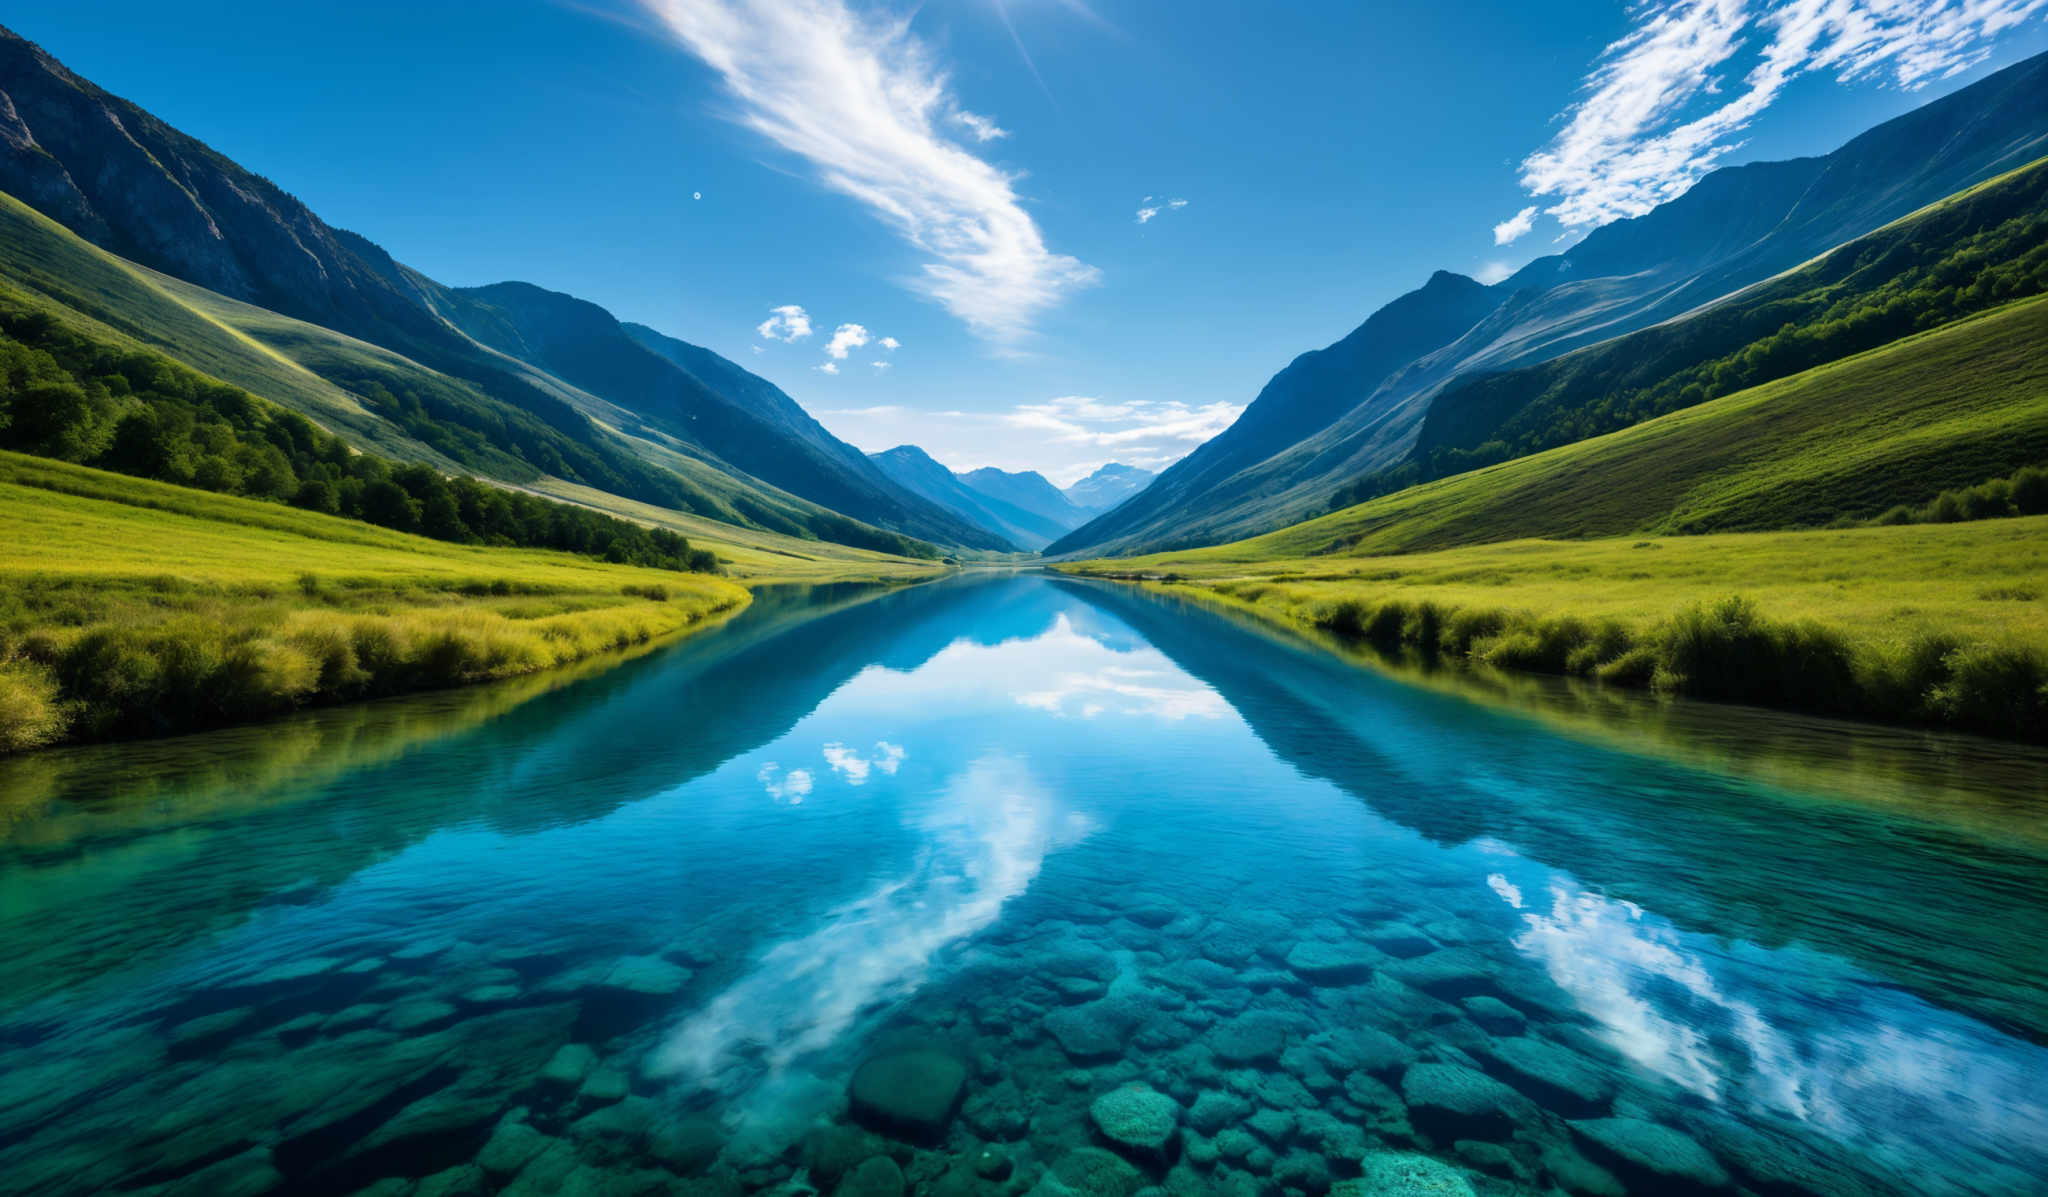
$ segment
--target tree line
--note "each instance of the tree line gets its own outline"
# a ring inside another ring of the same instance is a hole
[[[0,448],[226,494],[273,501],[446,541],[569,551],[616,563],[715,573],[716,557],[673,532],[649,528],[587,509],[490,486],[469,477],[448,477],[426,465],[400,463],[358,452],[298,415],[240,389],[211,379],[154,352],[113,347],[73,331],[48,312],[0,297]]]

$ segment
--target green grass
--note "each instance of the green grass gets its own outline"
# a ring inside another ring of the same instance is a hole
[[[1141,559],[1254,561],[1325,554],[1386,554],[1530,537],[1558,538],[1773,529],[1875,517],[1898,503],[1923,503],[1945,489],[1971,486],[2048,458],[2048,301],[2037,298],[1603,436],[1405,490],[1258,537],[1208,549]]]
[[[2048,734],[2048,516],[1951,524],[1577,541],[1522,540],[1387,557],[1353,558],[1254,555],[1241,545],[1066,567],[1083,575],[1150,578],[1157,585],[1213,598],[1276,622],[1506,668],[1598,677],[1611,683],[1823,712],[1956,727],[2036,740]]]
[[[604,563],[564,553],[454,545],[318,514],[8,453],[0,455],[0,512],[9,533],[0,546],[0,752],[60,741],[168,733],[269,717],[295,708],[527,674],[674,634],[746,605],[746,589],[722,579]]]

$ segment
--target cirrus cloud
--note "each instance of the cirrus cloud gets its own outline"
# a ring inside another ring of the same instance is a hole
[[[1530,197],[1550,201],[1542,210],[1573,230],[1643,213],[1680,194],[1742,144],[1739,136],[1800,76],[1824,72],[1842,83],[1870,81],[1910,90],[1969,68],[1989,55],[1998,36],[2048,6],[2047,0],[1790,0],[1772,5],[1743,0],[1659,0],[1637,10],[1635,28],[1603,50],[1554,139],[1522,161],[1520,180]],[[1526,210],[1495,228],[1496,244],[1505,244],[1525,232]],[[1723,74],[1737,58],[1755,61],[1736,80]]]
[[[892,227],[927,259],[912,285],[1001,350],[1030,335],[1035,318],[1099,276],[1094,267],[1051,249],[1014,188],[1015,178],[942,133],[942,123],[967,129],[979,142],[992,141],[1000,130],[988,123],[989,138],[953,95],[947,73],[904,18],[882,13],[856,13],[841,0],[638,0],[673,38],[717,73],[733,103],[732,119],[808,163],[821,185],[855,200]]]

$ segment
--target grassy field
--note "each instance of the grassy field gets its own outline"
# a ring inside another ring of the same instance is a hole
[[[1942,490],[1970,486],[2048,458],[2048,298],[2027,300],[1862,354],[1612,433],[1391,494],[1268,534],[1216,548],[1144,558],[1145,569],[1162,560],[1264,560],[1335,554],[1389,554],[1532,537],[1560,538],[1787,528],[1874,517],[1896,504],[1925,502]]]
[[[0,542],[0,752],[64,740],[155,734],[253,720],[300,707],[526,674],[677,633],[745,605],[748,591],[728,579],[604,563],[563,553],[453,545],[277,505],[150,482],[32,457],[0,453],[0,511],[8,532]]]
[[[1254,542],[1197,551],[1064,567],[1082,576],[1150,578],[1152,585],[1225,602],[1270,620],[1510,668],[1599,677],[1610,682],[1770,705],[1950,726],[2040,740],[2048,731],[2048,516],[1952,524],[1576,541],[1525,540],[1383,557],[1292,557],[1251,552]]]

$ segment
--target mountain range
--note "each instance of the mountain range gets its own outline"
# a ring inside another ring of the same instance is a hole
[[[95,87],[13,32],[0,29],[0,187],[78,238],[157,275],[139,285],[220,320],[314,376],[258,392],[320,420],[336,403],[409,430],[377,429],[417,457],[454,463],[511,483],[546,476],[583,488],[578,497],[601,503],[607,495],[778,532],[916,553],[918,543],[1008,551],[1009,541],[894,483],[859,451],[834,437],[775,386],[708,350],[618,321],[595,304],[523,283],[451,288],[411,270],[361,235],[330,227],[296,198],[136,106]],[[70,276],[27,268],[18,252],[6,279],[91,319],[124,310],[66,288]],[[140,325],[118,330],[178,354],[185,345]],[[32,240],[52,241],[51,230],[16,221]]]
[[[1965,188],[2033,160],[2048,149],[2048,54],[2020,63],[1864,133],[1826,156],[1734,166],[1710,173],[1686,193],[1638,217],[1603,226],[1563,253],[1541,257],[1492,286],[1445,271],[1385,306],[1336,344],[1300,356],[1272,379],[1232,426],[1162,473],[1141,495],[1047,546],[1050,556],[1101,556],[1210,544],[1275,528],[1324,511],[1338,488],[1407,460],[1434,400],[1459,381],[1525,366],[1697,310]]]
[[[1038,550],[1143,489],[1154,476],[1151,471],[1110,462],[1063,492],[1037,471],[1012,472],[986,467],[963,473],[954,473],[915,445],[902,445],[870,456],[874,463],[896,483],[1027,550]]]

